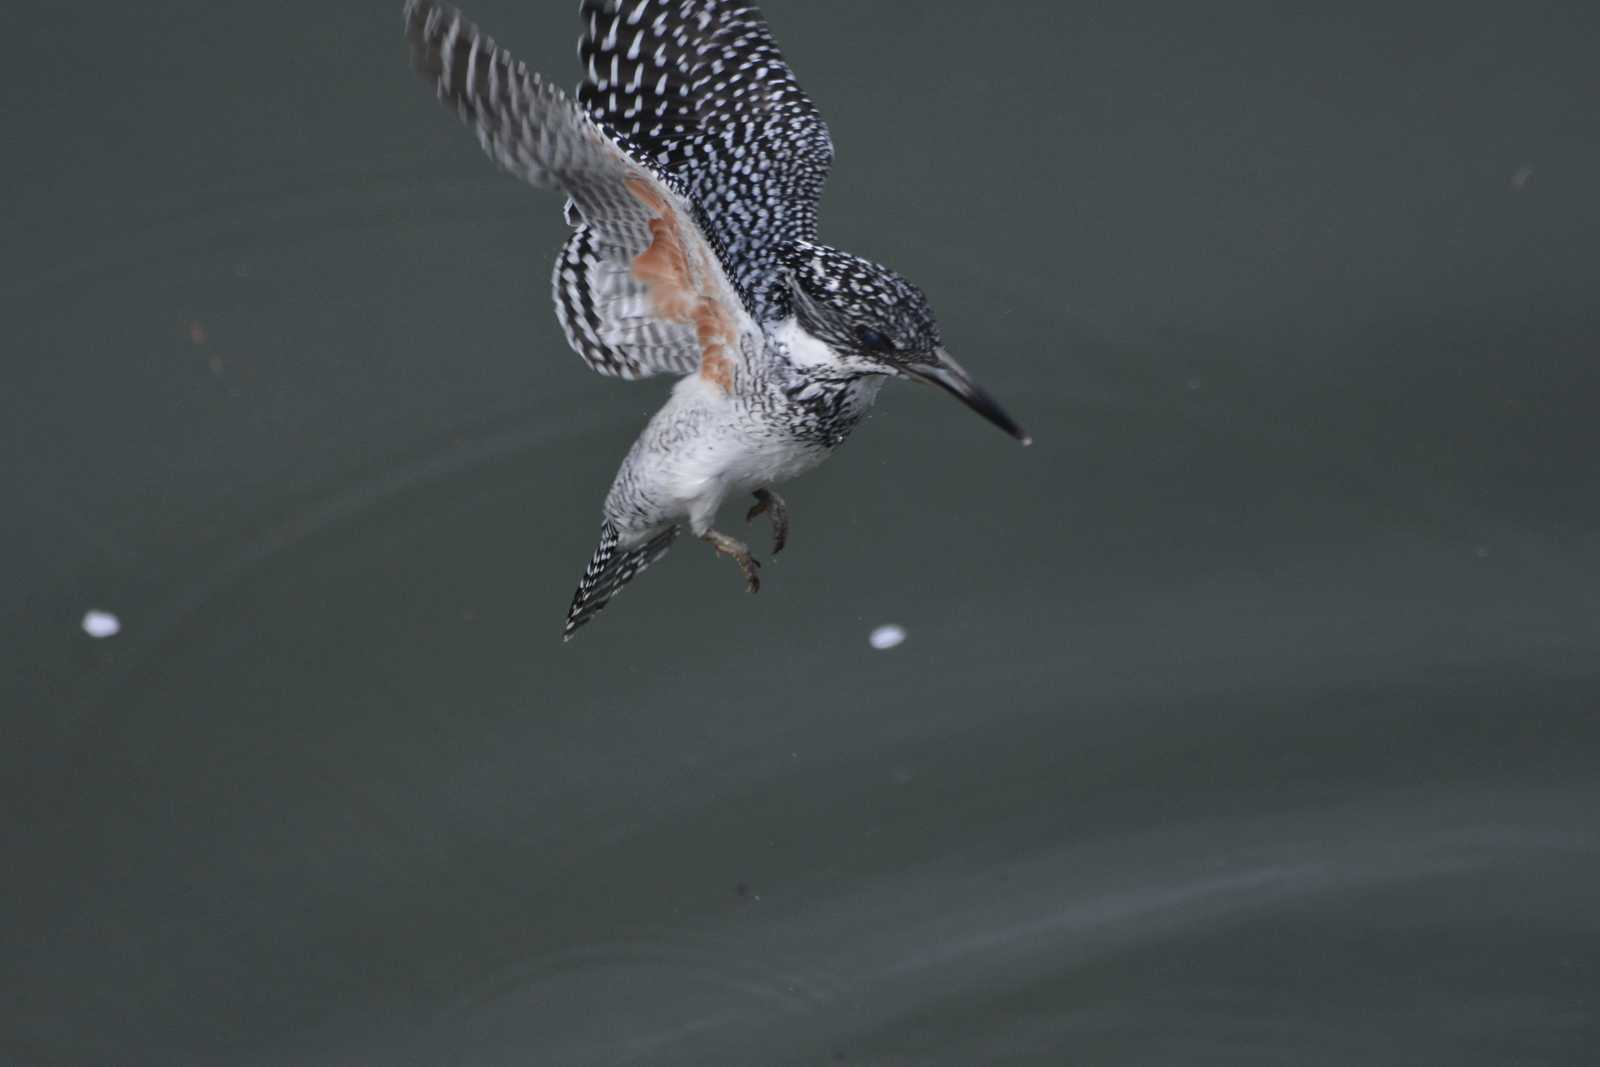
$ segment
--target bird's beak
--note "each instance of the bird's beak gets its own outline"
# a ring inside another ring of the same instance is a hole
[[[1032,439],[999,405],[986,391],[982,389],[950,355],[941,348],[934,351],[934,361],[902,364],[902,369],[908,376],[936,385],[958,398],[973,410],[1008,434],[1020,441],[1024,446],[1031,445]]]

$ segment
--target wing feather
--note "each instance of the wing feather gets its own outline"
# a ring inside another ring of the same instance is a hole
[[[631,153],[676,177],[746,307],[761,321],[780,316],[785,309],[781,254],[787,247],[816,238],[817,206],[834,154],[826,125],[783,57],[764,17],[754,6],[732,0],[582,0],[585,30],[578,49],[586,74],[577,99],[595,121],[616,132]]]
[[[624,378],[691,373],[702,364],[704,344],[692,312],[707,300],[720,300],[728,285],[698,230],[682,221],[692,214],[676,177],[629,153],[563,92],[530,72],[452,7],[427,0],[410,0],[405,7],[406,32],[416,69],[434,84],[437,95],[473,129],[486,152],[504,168],[536,186],[560,188],[569,196],[568,218],[577,227],[557,259],[551,285],[558,317],[574,350],[598,373]],[[643,278],[637,266],[656,246],[663,232],[669,232],[685,268],[672,277]]]

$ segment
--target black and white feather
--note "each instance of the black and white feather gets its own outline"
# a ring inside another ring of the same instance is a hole
[[[700,365],[701,349],[694,326],[661,318],[653,313],[648,292],[631,270],[633,259],[649,244],[613,223],[580,223],[559,254],[552,277],[552,290],[557,316],[570,344],[593,369],[610,376],[633,379],[661,373],[681,375],[691,373]]]
[[[666,554],[676,539],[678,526],[671,526],[639,549],[618,551],[620,533],[609,520],[602,525],[600,542],[581,580],[568,613],[563,632],[564,640],[570,640],[576,631],[600,613],[625,585]]]
[[[781,261],[784,250],[816,236],[817,206],[834,155],[826,124],[785,61],[762,14],[752,6],[727,0],[584,0],[580,8],[587,24],[578,50],[586,72],[577,97],[591,118],[618,134],[629,153],[672,175],[693,206],[699,223],[748,311],[760,323],[781,319],[788,311]]]
[[[572,346],[598,373],[625,378],[690,373],[698,366],[701,352],[694,327],[652,316],[647,288],[632,273],[631,264],[652,242],[651,211],[628,187],[629,181],[644,182],[663,202],[684,203],[678,180],[646,160],[627,154],[609,131],[601,127],[560,90],[529,71],[451,7],[422,0],[412,0],[405,7],[406,30],[416,69],[435,84],[438,97],[455,108],[491,157],[509,171],[537,186],[560,188],[570,197],[569,216],[578,226],[557,259],[551,286],[558,315]]]

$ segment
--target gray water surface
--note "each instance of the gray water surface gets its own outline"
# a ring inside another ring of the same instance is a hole
[[[686,542],[568,647],[558,637],[615,465],[668,386],[595,377],[564,345],[545,290],[564,231],[558,201],[499,174],[407,68],[398,5],[189,3],[38,5],[8,20],[0,397],[3,715],[0,1060],[21,1065],[1160,1064],[1590,1065],[1600,1049],[1600,304],[1597,10],[1591,3],[931,3],[767,2],[782,44],[831,124],[839,159],[823,207],[823,238],[897,266],[929,292],[952,350],[1036,436],[1026,451],[941,395],[898,384],[838,458],[788,490],[796,532],[752,599],[728,562]],[[574,82],[575,5],[481,0],[471,14],[534,69]],[[79,626],[91,608],[116,614],[122,632],[96,641]],[[877,652],[867,638],[883,623],[905,627],[905,644]]]

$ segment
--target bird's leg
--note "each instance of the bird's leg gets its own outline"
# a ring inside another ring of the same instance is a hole
[[[760,587],[759,574],[760,562],[751,555],[747,545],[733,538],[714,530],[709,530],[701,538],[712,546],[718,554],[728,556],[737,562],[746,581],[748,592],[757,593]]]
[[[786,502],[779,494],[769,489],[759,489],[754,492],[757,503],[747,513],[747,522],[751,521],[763,514],[770,514],[774,535],[772,552],[774,556],[781,552],[786,544],[789,532],[789,512]]]

